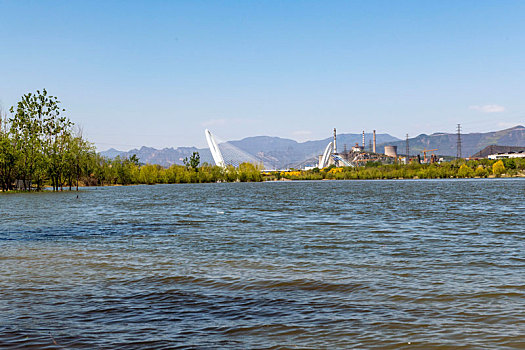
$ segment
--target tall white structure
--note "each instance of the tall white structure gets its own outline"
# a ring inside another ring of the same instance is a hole
[[[330,142],[327,146],[319,163],[318,168],[321,169],[326,167],[329,165],[330,157],[333,152],[333,142]]]
[[[205,133],[206,137],[209,148],[213,158],[216,165],[222,167],[226,167],[222,154],[213,136],[210,131],[206,128]]]

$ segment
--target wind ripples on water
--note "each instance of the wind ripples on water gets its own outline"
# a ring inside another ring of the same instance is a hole
[[[9,194],[0,196],[0,348],[7,348],[215,348],[475,348],[486,349],[523,348],[524,342],[525,278],[525,223],[525,180],[403,181],[338,181],[137,186],[89,189],[76,193]]]

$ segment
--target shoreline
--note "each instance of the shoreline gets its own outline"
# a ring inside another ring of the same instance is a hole
[[[158,183],[150,184],[142,183],[121,185],[123,184],[109,184],[93,186],[80,185],[78,186],[79,190],[76,190],[76,186],[70,190],[66,189],[57,191],[53,191],[51,187],[46,187],[38,191],[36,190],[29,191],[19,190],[14,190],[4,191],[0,190],[0,194],[14,194],[21,193],[25,194],[32,193],[66,193],[82,192],[86,190],[101,187],[126,187],[146,185],[146,186],[163,185],[174,185],[197,184],[235,183],[263,183],[286,182],[311,182],[334,181],[421,181],[444,180],[450,181],[459,180],[481,180],[485,179],[489,180],[504,179],[512,179],[525,178],[525,174],[518,174],[516,175],[508,175],[498,176],[492,175],[485,177],[461,177],[439,178],[420,178],[416,177],[412,178],[390,178],[352,179],[331,179],[327,178],[321,179],[290,179],[286,178],[276,179],[270,179],[259,181],[243,182],[239,181],[227,182],[198,182],[190,183],[186,182],[174,183]]]

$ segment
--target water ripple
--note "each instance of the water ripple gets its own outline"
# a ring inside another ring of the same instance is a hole
[[[0,348],[49,349],[166,349],[267,348],[271,349],[368,348],[393,349],[515,349],[524,347],[525,271],[524,179],[517,179],[453,181],[338,181],[243,184],[212,184],[139,186],[87,189],[78,193],[51,193],[3,195],[0,204]]]

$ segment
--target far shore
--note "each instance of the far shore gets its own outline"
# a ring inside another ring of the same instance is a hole
[[[525,178],[525,173],[520,173],[515,175],[506,175],[504,174],[500,176],[490,175],[486,177],[461,177],[439,178],[418,178],[417,176],[412,178],[391,178],[387,179],[383,178],[367,179],[290,179],[286,178],[276,179],[265,179],[259,182],[298,182],[337,181],[379,181],[386,180],[390,181],[409,180],[463,180],[498,179],[502,179]],[[92,186],[83,184],[78,186],[79,191],[76,190],[76,186],[72,186],[71,190],[69,190],[69,186],[65,187],[61,190],[53,191],[51,186],[46,186],[38,191],[34,189],[30,191],[18,190],[12,190],[6,191],[0,190],[0,194],[29,193],[38,193],[47,192],[51,193],[76,192],[80,192],[86,189],[102,187],[123,187],[143,185],[153,186],[154,185],[162,185],[167,183],[163,183],[145,184],[137,183],[135,184],[104,184]],[[168,183],[171,184],[198,184],[221,183],[241,183],[241,181],[226,182],[222,181],[216,182],[204,182],[184,183],[185,182],[178,183]]]

